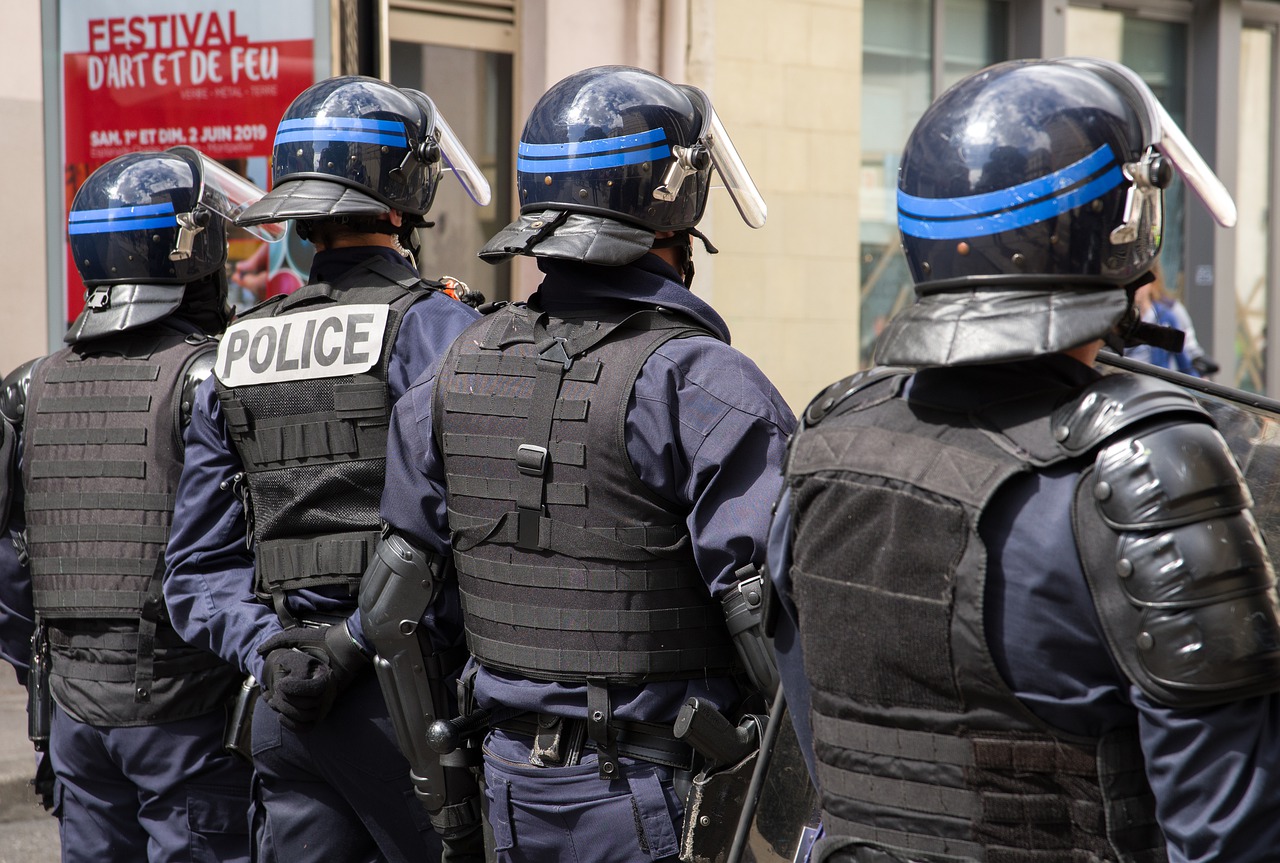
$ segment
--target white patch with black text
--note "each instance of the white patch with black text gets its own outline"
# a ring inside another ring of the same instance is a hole
[[[215,374],[224,385],[230,387],[359,374],[368,371],[379,361],[390,308],[379,304],[352,304],[289,314],[274,318],[252,319],[236,323],[227,329],[219,344]]]

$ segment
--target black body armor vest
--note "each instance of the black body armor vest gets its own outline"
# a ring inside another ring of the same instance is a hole
[[[604,685],[727,674],[735,657],[718,603],[712,599],[693,559],[684,513],[653,493],[637,478],[626,452],[624,426],[628,400],[642,365],[658,346],[673,338],[708,334],[703,328],[665,311],[586,313],[580,318],[556,319],[527,306],[508,306],[471,326],[452,346],[435,391],[435,432],[443,453],[449,493],[449,514],[469,648],[482,665],[541,680]]]
[[[246,313],[225,333],[215,369],[217,392],[231,438],[243,462],[245,513],[255,554],[255,593],[271,603],[287,625],[291,620],[283,602],[287,590],[343,586],[354,596],[379,538],[381,494],[385,483],[385,456],[391,404],[387,381],[391,353],[404,313],[434,287],[376,257],[353,268],[335,282],[305,285],[289,296],[275,296]]]
[[[1077,457],[1086,470],[1094,453],[1070,454],[1058,445],[1050,418],[1057,406],[1080,392],[1063,384],[969,413],[935,408],[897,397],[910,373],[889,369],[834,386],[809,407],[804,428],[793,441],[787,472],[793,507],[793,594],[800,617],[806,672],[812,687],[812,723],[825,830],[925,855],[947,855],[991,863],[1083,863],[1087,861],[1157,862],[1167,858],[1144,768],[1136,726],[1096,739],[1079,739],[1048,727],[1021,704],[1004,682],[986,647],[983,612],[987,559],[977,525],[996,492],[1014,475]]]
[[[161,592],[164,556],[182,463],[181,402],[187,368],[215,346],[207,336],[188,336],[166,328],[151,328],[93,340],[64,349],[43,360],[34,371],[24,426],[24,500],[35,610],[48,635],[51,658],[51,691],[62,708],[79,721],[112,727],[147,724],[203,714],[222,704],[238,685],[238,673],[215,655],[182,642],[169,624]]]

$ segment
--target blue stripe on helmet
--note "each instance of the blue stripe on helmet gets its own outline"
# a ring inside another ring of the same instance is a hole
[[[640,133],[593,140],[550,144],[537,144],[520,142],[518,146],[518,155],[540,158],[581,155],[622,150],[667,141],[665,130],[660,127]]]
[[[71,222],[68,227],[68,235],[76,235],[146,230],[160,228],[172,228],[177,227],[177,219],[175,215],[170,215],[151,218],[116,218],[103,221],[85,222]]]
[[[339,141],[353,143],[362,143],[402,147],[408,147],[407,137],[402,131],[398,134],[388,134],[342,129],[328,129],[316,127],[278,133],[274,141],[275,146],[287,143],[300,142]]]
[[[174,212],[174,206],[172,202],[158,204],[98,209],[90,209],[74,211],[69,214],[69,222],[96,221],[103,220],[122,219]]]
[[[1031,205],[975,218],[946,221],[929,221],[916,219],[904,213],[899,213],[899,228],[904,234],[931,240],[962,239],[989,235],[1025,227],[1063,214],[1100,197],[1124,182],[1124,176],[1119,167],[1113,166],[1109,171],[1088,183],[1054,197],[1043,199]]]
[[[543,173],[547,174],[600,169],[636,164],[665,158],[670,155],[670,148],[665,144],[655,148],[594,156],[577,156],[565,159],[517,159],[517,169],[524,172]]]
[[[1109,145],[1104,144],[1091,154],[1064,168],[1039,178],[993,192],[954,198],[922,198],[898,191],[898,206],[900,211],[909,215],[930,218],[946,218],[965,217],[1002,210],[1009,210],[1061,191],[1077,184],[1117,161]]]
[[[318,117],[316,118],[301,118],[285,120],[280,123],[277,131],[304,129],[351,129],[374,132],[378,131],[404,133],[404,123],[394,120],[381,120],[344,117]]]

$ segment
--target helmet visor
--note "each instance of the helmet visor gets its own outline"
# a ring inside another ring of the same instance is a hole
[[[171,150],[181,152],[188,157],[199,162],[201,169],[201,187],[199,195],[199,203],[234,225],[237,216],[264,196],[265,192],[246,179],[191,147],[176,147]],[[284,240],[286,227],[281,221],[243,227],[261,240],[272,243]]]
[[[487,206],[491,200],[491,191],[488,181],[468,151],[455,134],[443,115],[428,96],[420,91],[408,91],[422,98],[431,107],[431,114],[434,122],[433,135],[444,159],[448,170],[452,172],[473,202],[480,206]]]
[[[724,183],[743,221],[752,228],[762,228],[768,215],[766,204],[707,96],[699,89],[686,85],[684,89],[702,110],[705,123],[698,142],[708,150],[714,167]]]
[[[1132,70],[1121,64],[1095,58],[1069,57],[1055,61],[1094,72],[1128,96],[1130,101],[1140,113],[1149,138],[1146,143],[1156,146],[1170,161],[1186,183],[1200,199],[1218,224],[1227,228],[1234,227],[1237,220],[1237,210],[1230,193],[1174,121],[1146,83]]]

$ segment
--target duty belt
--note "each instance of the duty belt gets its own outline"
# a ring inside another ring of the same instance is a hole
[[[583,749],[596,749],[596,744],[587,735],[587,721],[539,713],[527,712],[493,724],[494,728],[533,739],[530,756],[531,765],[546,767],[572,766],[578,763]],[[692,747],[675,738],[671,728],[658,723],[614,720],[610,725],[618,754],[639,760],[683,770],[692,770],[694,754]]]

